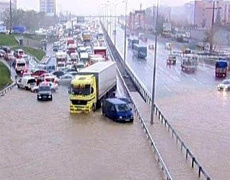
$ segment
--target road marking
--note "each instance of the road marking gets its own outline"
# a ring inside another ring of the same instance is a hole
[[[170,93],[171,91],[171,89],[165,85],[164,86]]]
[[[149,70],[148,67],[149,66],[144,66],[144,68],[147,72]]]
[[[193,81],[198,82],[195,78],[191,78]]]
[[[177,69],[175,69],[175,70],[178,75],[182,74],[180,73],[182,72]]]

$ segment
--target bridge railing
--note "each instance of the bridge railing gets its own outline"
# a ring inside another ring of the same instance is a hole
[[[202,175],[206,180],[211,180],[210,176],[207,173],[200,164],[191,151],[185,144],[181,137],[180,137],[172,126],[164,116],[157,106],[154,103],[154,111],[158,116],[158,118],[162,124],[164,124],[168,131],[172,133],[172,137],[175,137],[176,139],[176,143],[180,143],[182,153],[184,150],[185,152],[185,157],[186,159],[190,158],[191,160],[191,167],[193,168],[197,168],[198,170],[198,175],[199,179]],[[150,106],[151,102],[151,95],[150,93],[145,86],[135,74],[127,64],[125,64],[121,57],[116,48],[113,44],[111,45],[112,42],[107,33],[104,27],[102,26],[104,31],[106,34],[107,42],[110,48],[114,51],[118,53],[119,60],[125,68],[126,71],[132,79],[132,80],[136,86],[139,92],[147,104],[148,103]],[[139,120],[141,117],[139,113],[139,115]],[[135,111],[138,112],[138,110]],[[143,121],[143,119],[140,120]]]
[[[0,92],[0,97],[5,95],[8,91],[12,90],[16,85],[16,83],[13,83],[7,86],[2,90]]]
[[[155,106],[154,109],[154,111],[156,115],[162,124],[166,127],[170,134],[171,131],[172,137],[173,138],[175,138],[177,144],[179,144],[181,150],[185,155],[186,160],[190,159],[191,161],[191,167],[194,168],[196,167],[198,171],[197,171],[199,179],[202,175],[206,180],[211,180],[211,178],[209,176],[200,164],[191,151],[185,144],[185,143],[182,139],[177,133],[168,121],[164,116],[160,110],[159,110],[157,106]]]
[[[136,107],[134,103],[133,104],[134,110],[136,114],[136,116],[141,123],[143,129],[146,134],[147,138],[150,142],[152,148],[156,159],[160,166],[160,168],[162,171],[167,180],[173,180],[173,179],[167,167],[164,162],[162,157],[148,129],[145,122],[142,117],[141,118],[140,112],[137,107]],[[124,84],[125,89],[129,96],[129,97],[131,97],[129,90],[121,73],[119,69],[117,69],[118,74],[121,79],[123,86]],[[110,54],[113,61],[115,61],[115,58],[114,58],[112,53],[109,47],[109,54]],[[132,99],[130,98],[131,99],[132,102]]]

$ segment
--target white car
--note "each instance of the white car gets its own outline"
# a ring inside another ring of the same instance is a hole
[[[74,77],[73,75],[66,73],[68,74],[65,74],[59,78],[59,79],[58,83],[62,85],[69,85]]]
[[[58,84],[57,84],[50,82],[49,81],[50,88],[51,86],[51,91],[54,92],[56,92],[58,88]],[[37,93],[39,88],[39,86],[33,86],[35,87],[31,88],[31,91],[35,93]],[[43,83],[43,82],[42,81],[42,83]]]
[[[222,81],[220,84],[219,83],[217,87],[219,91],[229,91],[230,89],[230,79]]]
[[[25,76],[21,78],[17,81],[17,87],[20,88],[28,90],[32,90],[36,85],[36,81],[34,77],[30,76]]]

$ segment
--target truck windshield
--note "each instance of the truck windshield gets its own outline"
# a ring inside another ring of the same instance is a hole
[[[89,90],[91,89],[90,85],[87,85],[83,86],[73,86],[72,89],[72,94],[75,95],[90,95],[91,91]]]
[[[58,64],[58,67],[65,67],[65,64]]]
[[[17,63],[17,66],[25,66],[25,63]]]
[[[29,81],[28,79],[28,84],[32,84],[36,83],[36,80],[34,79],[30,79]]]

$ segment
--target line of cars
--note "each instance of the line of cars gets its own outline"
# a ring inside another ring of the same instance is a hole
[[[58,90],[59,82],[58,78],[54,75],[44,70],[37,70],[33,72],[24,72],[21,77],[17,79],[17,87],[21,89],[29,90],[32,92],[38,93],[37,94],[37,99],[40,100],[52,100],[52,93],[57,91]],[[43,94],[47,94],[48,92],[48,96]],[[42,91],[46,91],[45,93]]]

